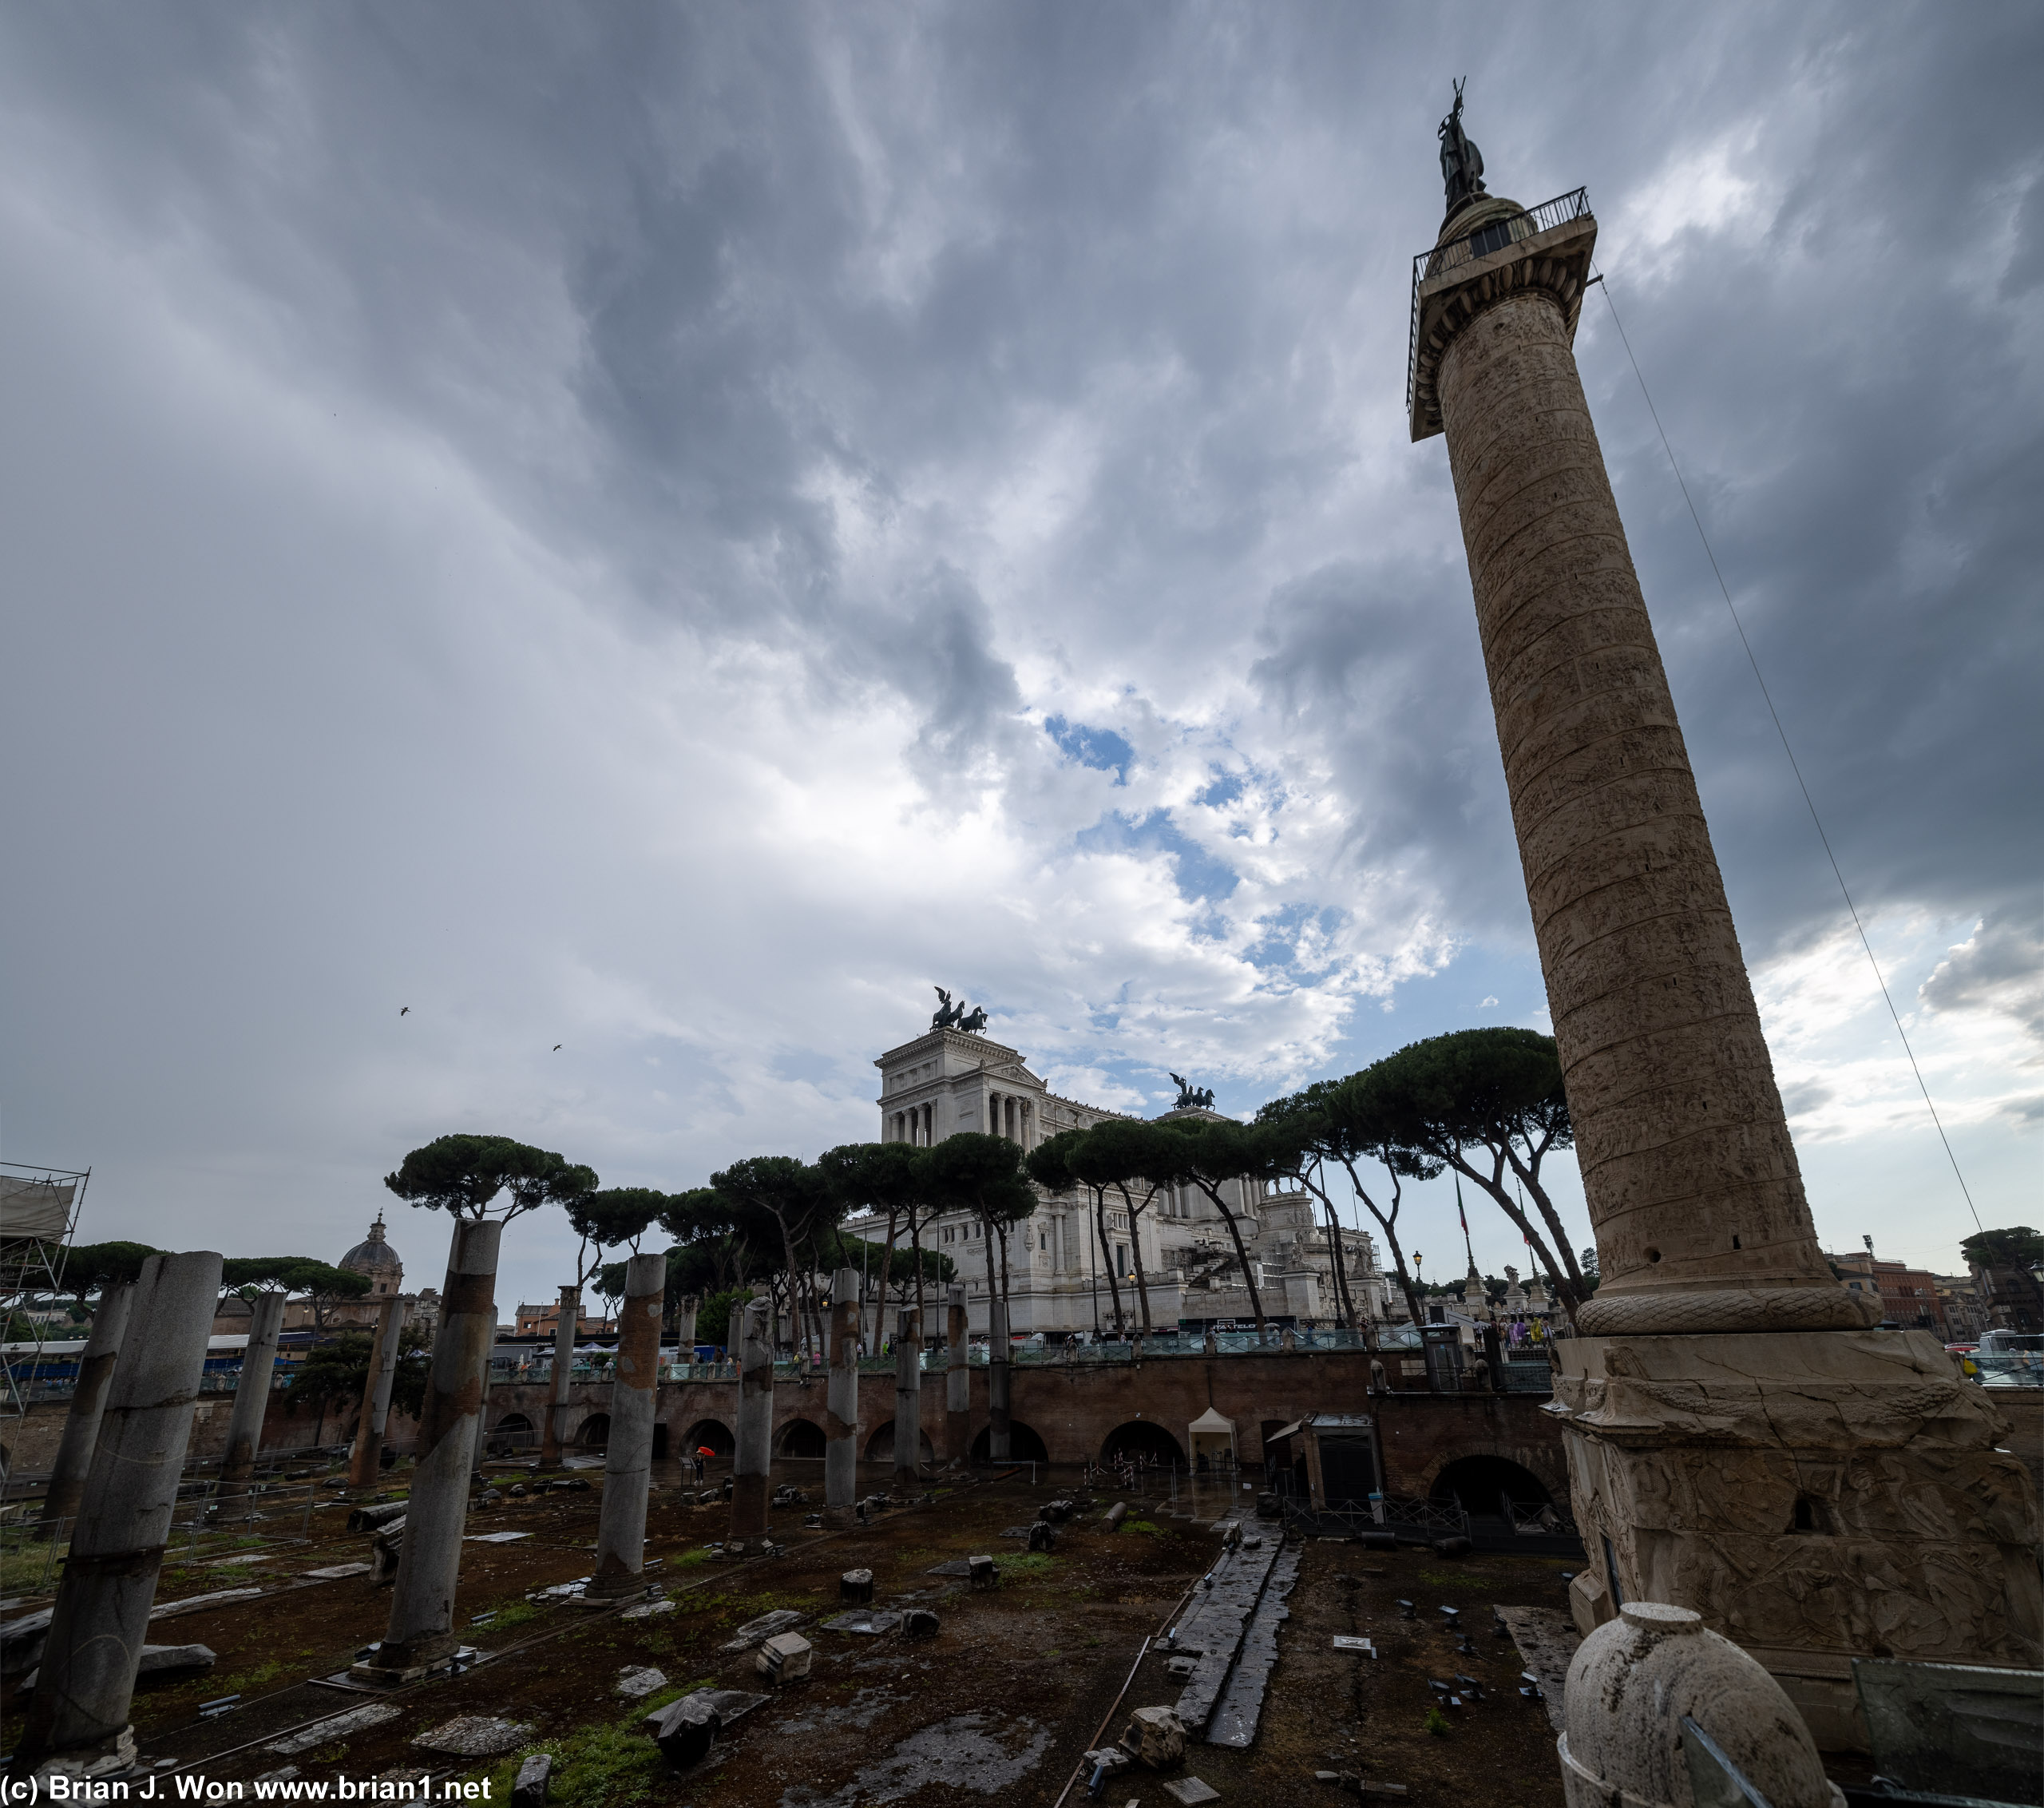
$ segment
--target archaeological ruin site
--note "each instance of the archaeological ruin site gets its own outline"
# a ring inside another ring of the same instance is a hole
[[[1573,353],[1598,224],[1583,190],[1528,207],[1488,192],[1457,100],[1440,130],[1448,214],[1412,270],[1410,436],[1445,435],[1494,716],[1554,1033],[1468,1031],[1237,1120],[1194,1083],[1153,1120],[1060,1096],[961,998],[877,1055],[875,1138],[818,1157],[751,1156],[684,1194],[609,1188],[564,1156],[466,1133],[392,1156],[383,1217],[320,1278],[258,1275],[212,1251],[151,1252],[64,1279],[53,1266],[85,1211],[79,1176],[9,1181],[16,1295],[89,1300],[89,1330],[10,1369],[0,1635],[10,1800],[352,1799],[854,1808],[883,1804],[1405,1803],[1411,1808],[1793,1808],[2040,1801],[2044,1607],[2038,1569],[2044,1388],[1951,1354],[1931,1322],[1903,1322],[1820,1247],[1696,782]],[[1462,1176],[1471,1207],[1520,1212],[1530,1269],[1500,1289],[1422,1290],[1395,1220],[1400,1163]],[[499,1264],[533,1213],[566,1211],[588,1259],[557,1299],[513,1308]],[[1503,1131],[1440,1131],[1408,1080],[1423,1055],[1444,1074],[1487,1061]],[[1573,1141],[1596,1244],[1586,1267],[1559,1233],[1537,1161],[1559,1124]],[[1323,1187],[1365,1192],[1375,1230],[1346,1229]]]

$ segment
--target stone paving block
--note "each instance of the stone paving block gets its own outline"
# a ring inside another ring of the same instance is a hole
[[[877,1637],[898,1630],[904,1618],[900,1612],[864,1609],[845,1612],[822,1623],[822,1630]]]
[[[463,1757],[488,1757],[501,1755],[522,1743],[531,1730],[529,1725],[489,1715],[463,1715],[414,1737],[410,1743],[426,1751]]]
[[[371,1703],[322,1719],[263,1747],[265,1751],[280,1756],[292,1756],[399,1717],[400,1708],[387,1703]]]
[[[723,1653],[734,1655],[751,1650],[802,1622],[806,1616],[798,1610],[783,1609],[771,1612],[745,1623],[737,1628],[732,1639],[719,1647]]]

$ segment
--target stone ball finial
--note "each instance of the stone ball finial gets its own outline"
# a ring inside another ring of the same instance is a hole
[[[1630,1602],[1584,1640],[1570,1665],[1565,1690],[1565,1731],[1557,1744],[1570,1808],[1696,1808],[1683,1743],[1685,1716],[1693,1719],[1774,1808],[1834,1808],[1844,1800],[1828,1780],[1809,1732],[1785,1693],[1761,1664],[1738,1646],[1705,1628],[1692,1610],[1660,1603]]]

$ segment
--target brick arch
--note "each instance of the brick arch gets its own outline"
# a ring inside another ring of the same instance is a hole
[[[1034,1461],[1047,1463],[1051,1460],[1048,1449],[1040,1433],[1033,1427],[1020,1421],[1010,1418],[1010,1461]],[[975,1464],[990,1462],[991,1433],[988,1428],[982,1427],[971,1445],[969,1460]]]
[[[734,1433],[721,1421],[713,1417],[703,1417],[695,1421],[689,1425],[681,1441],[681,1453],[692,1456],[699,1446],[707,1446],[718,1456],[730,1456],[735,1449]]]
[[[870,1462],[892,1461],[894,1453],[895,1423],[891,1417],[882,1421],[868,1439],[861,1460]],[[918,1461],[924,1464],[934,1464],[936,1458],[934,1447],[927,1429],[920,1429],[918,1438]]]
[[[1099,1460],[1107,1462],[1123,1453],[1148,1455],[1160,1465],[1186,1467],[1187,1459],[1182,1443],[1167,1427],[1154,1420],[1136,1419],[1123,1422],[1108,1433],[1101,1446]]]
[[[1456,1464],[1478,1458],[1494,1458],[1515,1465],[1539,1483],[1555,1505],[1566,1511],[1570,1498],[1571,1481],[1565,1465],[1555,1463],[1550,1453],[1514,1445],[1494,1445],[1449,1449],[1423,1469],[1415,1493],[1431,1499],[1445,1473]]]
[[[822,1427],[807,1417],[796,1417],[784,1422],[774,1433],[773,1449],[775,1457],[799,1460],[821,1460],[826,1453],[827,1439]]]

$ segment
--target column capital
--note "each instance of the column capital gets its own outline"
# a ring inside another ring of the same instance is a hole
[[[1582,188],[1527,210],[1501,198],[1485,197],[1483,204],[1458,212],[1436,248],[1414,258],[1408,398],[1411,440],[1416,443],[1444,430],[1437,387],[1440,361],[1456,335],[1475,316],[1506,296],[1530,290],[1551,294],[1562,312],[1570,345],[1573,343],[1596,236],[1596,222]]]

